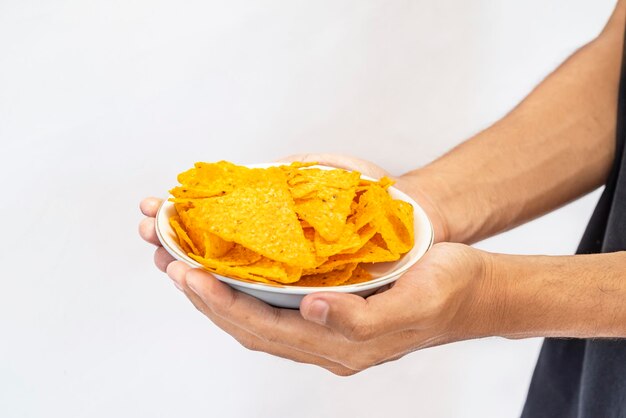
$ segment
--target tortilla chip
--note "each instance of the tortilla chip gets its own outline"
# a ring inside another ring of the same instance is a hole
[[[212,258],[216,258],[221,256],[231,249],[234,244],[223,239],[210,232],[202,220],[196,216],[190,209],[180,209],[178,212],[181,222],[194,245],[195,249],[194,254]]]
[[[243,266],[235,266],[229,265],[217,259],[206,258],[190,254],[191,257],[210,271],[224,276],[257,281],[284,283],[292,283],[298,281],[301,275],[302,269],[290,266],[264,258],[252,264]]]
[[[195,218],[200,219],[204,227],[214,234],[227,241],[235,242],[273,260],[300,267],[309,267],[315,265],[315,256],[311,250],[310,243],[305,239],[304,234],[294,210],[294,203],[290,196],[281,169],[269,169],[259,172],[264,177],[264,181],[257,180],[255,187],[242,186],[223,196],[200,201],[189,213]]]
[[[342,284],[345,285],[349,285],[361,283],[366,282],[372,280],[371,274],[361,266],[359,264],[352,273],[352,277]]]
[[[394,182],[385,176],[378,181],[360,179],[360,173],[338,169],[326,170],[309,167],[317,163],[294,163],[290,165],[263,169],[253,169],[236,165],[225,161],[214,163],[196,163],[193,168],[178,175],[180,185],[170,190],[177,214],[170,219],[170,224],[177,235],[180,247],[208,270],[218,274],[247,281],[302,286],[333,286],[370,280],[372,276],[359,264],[394,261],[413,246],[413,208],[410,204],[390,198],[387,188]]]
[[[341,285],[352,277],[353,272],[358,265],[355,263],[343,265],[342,268],[333,270],[329,272],[302,276],[300,280],[294,284],[295,286],[312,287],[318,287],[337,286]]]
[[[388,249],[392,252],[398,254],[402,254],[407,252],[413,247],[413,237],[412,206],[409,208],[403,205],[390,201],[385,209],[385,214],[372,220],[372,224],[377,228]],[[403,216],[403,221],[398,217]],[[404,222],[408,222],[407,226]]]
[[[262,256],[259,254],[249,249],[238,244],[234,244],[232,248],[222,256],[219,257],[218,260],[230,266],[249,265],[261,260]],[[212,257],[204,256],[210,258]]]
[[[329,257],[326,262],[312,269],[303,269],[303,275],[329,272],[343,265],[350,263],[362,263],[385,262],[394,261],[400,258],[400,255],[392,252],[374,243],[370,239],[364,246],[354,253],[350,254],[340,254]]]
[[[194,244],[180,223],[180,218],[177,216],[172,216],[169,220],[170,225],[177,235],[179,244],[183,250],[186,254],[191,253],[196,253],[198,252]]]
[[[345,250],[357,247],[357,249],[364,244],[361,240],[360,235],[355,230],[354,224],[344,224],[343,231],[337,241],[331,242],[323,238],[319,232],[315,233],[314,241],[316,254],[319,257],[328,257],[339,253]]]
[[[370,185],[367,189],[359,198],[358,203],[355,210],[355,214],[351,217],[350,222],[353,222],[358,230],[376,218],[382,216],[388,203],[391,199],[387,192],[377,185]]]
[[[169,191],[171,195],[178,199],[191,199],[205,198],[217,196],[225,194],[227,191],[232,190],[228,187],[225,187],[221,184],[218,183],[216,184],[197,186],[178,186],[174,188]]]
[[[367,224],[361,228],[358,232],[359,240],[355,246],[346,248],[339,253],[341,254],[350,254],[356,252],[360,249],[377,233],[377,229],[371,225]]]
[[[304,220],[314,228],[322,237],[328,241],[334,241],[339,238],[343,230],[347,217],[350,212],[350,207],[355,194],[355,188],[345,189],[339,189],[327,187],[318,191],[314,198],[306,199],[299,199],[295,200],[295,210],[299,218]]]
[[[340,169],[326,170],[314,168],[299,170],[288,180],[290,187],[305,183],[316,185],[318,189],[329,187],[343,189],[348,189],[355,188],[359,183],[360,173],[356,171],[348,171]]]

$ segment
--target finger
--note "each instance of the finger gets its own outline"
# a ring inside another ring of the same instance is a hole
[[[170,279],[174,282],[175,286],[180,290],[183,290],[183,282],[186,272],[192,268],[185,263],[181,261],[173,261],[167,265],[165,271]]]
[[[322,357],[300,351],[290,347],[274,343],[270,343],[252,334],[221,317],[215,314],[202,300],[195,292],[190,289],[182,272],[190,270],[189,266],[175,265],[172,270],[172,274],[177,278],[183,276],[182,281],[180,284],[185,294],[195,307],[206,316],[216,325],[230,335],[243,346],[248,349],[254,351],[261,351],[276,356],[297,362],[310,364],[322,367],[336,374],[344,376],[350,375],[356,373],[356,371]]]
[[[346,357],[344,354],[351,350],[350,342],[339,334],[326,327],[304,320],[298,311],[292,310],[275,308],[251,296],[235,291],[209,274],[199,269],[192,269],[186,273],[186,282],[190,289],[199,296],[204,303],[217,315],[265,341],[286,346],[335,361]]]
[[[141,220],[139,224],[139,234],[145,241],[154,245],[160,246],[161,245],[156,234],[155,223],[155,218],[148,217]]]
[[[155,250],[154,257],[154,262],[158,269],[164,272],[166,272],[168,264],[176,260],[162,247],[160,247]]]
[[[351,341],[365,341],[377,338],[384,335],[409,329],[420,319],[421,305],[424,301],[419,292],[414,291],[414,287],[409,280],[399,279],[396,284],[385,292],[374,294],[366,299],[357,295],[331,292],[321,292],[308,295],[302,300],[300,308],[303,318],[324,325],[338,332]]]
[[[163,200],[153,197],[149,197],[144,199],[140,203],[140,209],[142,213],[146,216],[151,217],[155,217],[158,210]]]

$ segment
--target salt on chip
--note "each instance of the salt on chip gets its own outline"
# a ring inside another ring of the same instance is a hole
[[[404,215],[404,209],[391,201],[385,209],[384,216],[378,217],[372,221],[372,225],[376,226],[380,234],[385,242],[388,249],[392,252],[398,254],[402,254],[408,252],[411,248],[413,244],[413,230],[412,221],[409,226],[404,224],[397,214]]]
[[[264,178],[257,180],[255,186],[242,186],[223,196],[200,201],[188,212],[202,221],[210,232],[225,240],[238,243],[268,258],[291,265],[305,268],[315,265],[315,256],[311,250],[310,244],[305,238],[294,209],[294,203],[290,196],[284,177],[284,173],[279,169],[270,168],[257,173]]]
[[[360,229],[374,219],[383,215],[386,206],[391,199],[387,192],[382,188],[374,184],[375,185],[368,186],[367,190],[359,197],[358,203],[354,209],[355,213],[351,218],[350,221],[355,223],[356,228]]]
[[[360,179],[360,174],[339,169],[325,170],[308,167],[317,163],[298,163],[265,169],[253,169],[236,165],[225,161],[214,163],[196,163],[192,169],[177,176],[181,184],[170,191],[178,215],[171,217],[170,223],[177,235],[181,248],[208,270],[226,276],[253,282],[301,286],[333,286],[358,283],[371,280],[371,276],[360,264],[395,261],[413,246],[413,207],[408,203],[392,199],[387,190],[393,181],[385,177],[378,181]]]
[[[352,277],[353,272],[357,266],[357,263],[350,263],[352,264],[347,264],[338,269],[333,270],[328,272],[302,276],[300,280],[293,284],[297,286],[310,287],[318,287],[337,286],[341,285]]]
[[[363,263],[384,262],[395,261],[401,256],[392,252],[370,241],[368,241],[365,245],[353,254],[339,254],[329,257],[326,262],[312,269],[304,269],[303,274],[308,275],[306,274],[326,273],[346,264],[353,263]]]
[[[295,199],[295,209],[299,218],[304,220],[314,228],[322,237],[328,241],[334,241],[338,239],[343,230],[347,217],[350,212],[350,206],[355,194],[355,188],[345,189],[338,189],[327,187],[318,191],[315,197],[307,199]]]
[[[409,203],[404,201],[398,200],[391,200],[392,213],[396,216],[403,226],[406,231],[408,235],[408,240],[407,244],[412,247],[414,240],[414,217],[413,213],[414,211],[413,206]]]
[[[235,243],[226,241],[209,231],[205,224],[189,209],[184,209],[176,206],[182,224],[191,240],[195,246],[195,254],[211,258],[216,258],[222,256],[232,248]]]
[[[360,249],[377,233],[377,229],[373,226],[368,224],[359,229],[357,233],[359,237],[358,243],[352,247],[346,248],[339,253],[341,254],[350,254],[356,252]]]
[[[183,199],[190,199],[207,198],[222,195],[231,189],[228,187],[224,187],[219,183],[217,184],[206,185],[198,186],[178,186],[170,190],[170,194],[176,198]]]
[[[352,275],[347,281],[342,284],[344,285],[349,285],[361,283],[366,282],[372,280],[371,274],[361,266],[359,264],[352,273]]]
[[[348,223],[344,225],[343,230],[339,238],[335,241],[330,242],[323,238],[319,232],[315,233],[314,241],[316,254],[319,257],[328,257],[346,250],[362,246],[363,244],[360,236],[355,230],[354,224]]]
[[[231,266],[245,265],[249,265],[261,260],[262,256],[259,254],[249,249],[238,244],[234,244],[232,248],[222,256],[217,259],[222,262]]]
[[[413,244],[413,206],[406,202],[391,199],[387,191],[378,185],[372,184],[367,189],[360,197],[355,213],[351,219],[358,228],[367,223],[371,223],[381,235],[390,251],[399,254],[403,254],[410,250]]]
[[[258,261],[250,265],[240,266],[232,266],[218,259],[207,258],[198,256],[194,254],[189,254],[192,258],[209,270],[218,274],[226,276],[257,281],[282,283],[286,284],[296,282],[301,276],[301,269],[270,260],[266,258],[262,258]]]

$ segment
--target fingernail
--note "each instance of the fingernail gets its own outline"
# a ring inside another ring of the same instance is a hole
[[[329,305],[326,301],[322,300],[314,300],[309,306],[307,310],[307,319],[317,322],[321,324],[326,324],[327,317],[329,310]]]

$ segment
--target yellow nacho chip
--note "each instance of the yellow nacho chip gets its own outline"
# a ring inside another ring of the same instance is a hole
[[[411,247],[413,246],[414,236],[414,218],[413,214],[414,210],[413,205],[407,202],[399,200],[392,200],[391,203],[392,210],[394,214],[398,219],[403,226],[406,231],[408,235],[408,240],[407,244]]]
[[[408,208],[403,205],[390,200],[385,208],[384,215],[376,218],[371,223],[376,227],[382,238],[385,242],[388,249],[392,252],[398,254],[402,254],[408,252],[413,245],[413,228],[412,217],[410,221],[406,216]],[[403,222],[410,223],[407,225]],[[412,212],[412,205],[410,209]]]
[[[330,187],[342,189],[348,189],[355,188],[359,183],[360,177],[360,173],[355,171],[347,171],[339,169],[326,170],[315,168],[311,168],[300,170],[292,174],[288,181],[289,184],[292,188],[297,185],[308,184],[316,185],[318,189],[326,187]]]
[[[384,248],[376,244],[370,240],[364,246],[354,253],[350,254],[339,254],[329,257],[327,261],[317,267],[310,269],[303,269],[303,275],[329,272],[343,265],[350,263],[362,263],[385,262],[398,260],[401,255],[395,254]]]
[[[238,244],[234,244],[232,248],[222,256],[216,259],[230,266],[249,265],[261,260],[262,256],[259,254],[249,249]],[[212,257],[204,256],[210,258]]]
[[[346,248],[339,253],[341,254],[348,254],[356,252],[360,249],[377,233],[377,229],[371,225],[367,224],[361,228],[358,232],[359,240],[358,244],[352,247]]]
[[[301,267],[308,267],[315,264],[315,257],[306,239],[294,210],[294,205],[286,185],[283,172],[279,169],[261,171],[265,181],[258,180],[254,186],[242,186],[223,196],[201,201],[188,211],[195,218],[201,219],[203,224],[209,231],[225,240],[238,243],[270,259]]]
[[[169,220],[170,225],[177,235],[179,244],[183,250],[186,254],[191,253],[197,253],[198,251],[189,236],[180,223],[180,218],[177,216],[172,216]]]
[[[347,281],[342,284],[344,285],[348,285],[361,283],[366,282],[372,280],[371,274],[361,266],[359,264],[352,273],[352,276]]]
[[[328,257],[353,248],[359,249],[364,243],[361,239],[360,235],[355,231],[355,225],[348,223],[344,225],[343,230],[339,238],[335,241],[328,241],[322,237],[320,233],[316,231],[314,239],[315,250],[318,257]]]
[[[367,224],[376,218],[382,216],[388,203],[391,199],[387,192],[382,188],[375,184],[371,184],[360,197],[356,206],[354,215],[351,217],[350,221],[355,223],[356,229],[360,229]]]
[[[317,192],[315,197],[307,199],[299,199],[295,200],[295,210],[299,218],[304,220],[309,224],[325,239],[329,241],[335,241],[340,237],[348,215],[350,211],[350,207],[355,194],[355,188],[345,189],[337,189],[329,187],[325,187]]]
[[[294,163],[290,165],[263,169],[251,169],[223,161],[215,163],[196,163],[195,167],[177,176],[181,185],[170,190],[177,214],[170,219],[170,223],[177,236],[181,248],[208,270],[218,274],[247,281],[302,286],[334,286],[371,280],[371,275],[359,264],[394,261],[413,246],[413,208],[410,204],[390,198],[387,188],[394,182],[386,177],[376,181],[362,180],[359,173],[337,169],[327,170],[308,168],[316,163]]]
[[[333,270],[329,272],[302,276],[300,280],[294,283],[295,286],[312,287],[318,287],[337,286],[341,285],[352,277],[353,272],[357,266],[356,262],[355,263],[347,264],[338,269]]]
[[[301,276],[302,269],[264,258],[252,264],[243,266],[233,266],[223,262],[218,259],[211,259],[190,254],[191,257],[210,271],[225,276],[258,281],[271,281],[284,284],[296,282]]]
[[[224,194],[231,189],[222,185],[218,183],[218,184],[205,185],[199,186],[178,186],[170,190],[171,195],[178,199],[187,199],[191,200],[201,198],[205,198],[217,196]]]
[[[205,224],[190,211],[192,210],[177,206],[177,211],[183,226],[195,247],[194,253],[205,257],[216,258],[223,255],[233,247],[234,243],[226,241],[209,231]]]
[[[368,188],[373,185],[377,185],[381,187],[386,190],[387,189],[396,182],[388,177],[385,176],[383,177],[377,181],[362,179],[360,179],[358,186],[358,190],[363,190]]]

